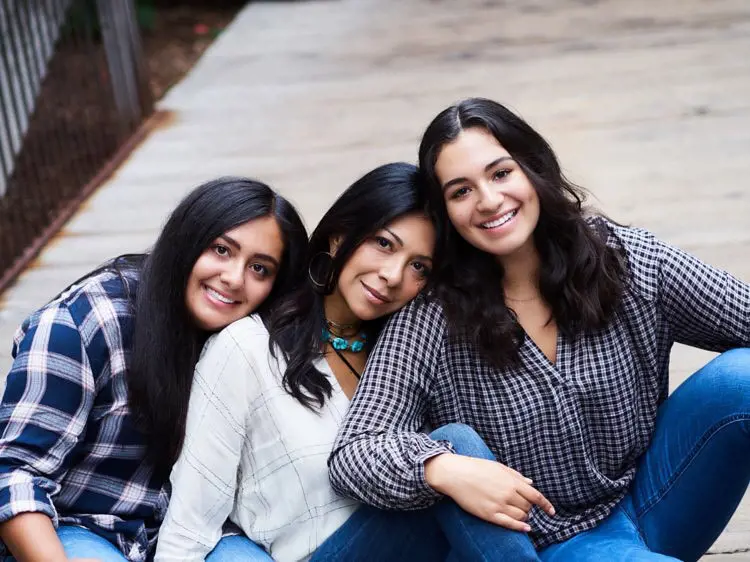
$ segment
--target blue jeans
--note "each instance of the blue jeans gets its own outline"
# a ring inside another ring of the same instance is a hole
[[[500,558],[506,552],[514,552],[516,556],[513,561],[536,560],[534,549],[524,535],[506,532],[501,528],[470,515],[452,501],[446,498],[431,508],[412,511],[386,511],[367,506],[361,507],[330,537],[314,553],[311,562],[369,562],[376,560],[415,562],[438,562],[442,560],[459,560],[463,562],[483,561]],[[492,454],[477,433],[470,427],[460,424],[449,424],[435,431],[430,435],[435,439],[450,441],[459,454],[492,458]]]
[[[573,559],[584,562],[606,559],[613,561],[694,561],[701,557],[724,529],[750,484],[750,349],[737,349],[724,353],[710,362],[680,385],[660,408],[651,444],[639,461],[634,482],[629,493],[614,512],[596,528],[544,549],[539,554],[542,562],[559,562]]]
[[[272,557],[263,549],[244,535],[224,536],[206,558],[204,562],[233,562],[237,561],[256,562],[273,562]]]
[[[89,558],[98,560],[100,562],[127,562],[126,558],[118,548],[106,539],[83,527],[77,526],[70,526],[64,525],[57,528],[57,534],[64,548],[66,554],[68,558]],[[15,562],[15,558],[10,556],[5,558],[5,562]]]
[[[534,555],[531,542],[525,534],[498,528],[500,533],[516,537],[516,543],[508,541],[508,550],[496,556],[486,551],[488,560],[540,560],[544,562],[599,562],[694,561],[700,558],[724,529],[750,483],[750,349],[737,349],[722,354],[686,380],[659,409],[655,431],[648,449],[639,460],[636,475],[630,491],[614,511],[594,529],[581,533],[566,541],[549,546]],[[487,458],[488,451],[477,435],[477,457]]]
[[[525,534],[508,530],[474,516],[465,511],[453,501],[446,498],[434,507],[436,518],[450,545],[449,561],[474,561],[481,562],[495,560],[506,562],[517,562],[536,561],[537,557],[533,545]],[[449,441],[457,454],[491,460],[496,459],[482,439],[472,428],[466,425],[453,423],[439,428],[431,433],[432,439]],[[512,553],[512,557],[508,557],[508,553]]]
[[[120,550],[107,540],[85,528],[77,526],[60,526],[57,531],[58,537],[63,545],[67,558],[89,558],[104,562],[128,562]],[[252,562],[273,562],[272,558],[261,548],[244,536],[228,536],[221,539],[215,548],[206,558],[206,562],[233,562],[239,560],[244,560]],[[15,562],[14,557],[7,557],[5,562]]]

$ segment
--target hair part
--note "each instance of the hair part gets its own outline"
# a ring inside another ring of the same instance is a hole
[[[445,200],[435,168],[440,153],[446,145],[456,141],[462,131],[475,128],[487,131],[506,149],[526,175],[537,193],[540,204],[540,218],[532,237],[540,257],[539,285],[542,296],[551,308],[553,317],[560,331],[571,339],[584,332],[602,329],[611,320],[624,289],[624,264],[621,255],[606,245],[606,232],[589,224],[585,207],[586,191],[566,178],[549,143],[525,121],[499,103],[481,98],[470,98],[457,103],[440,112],[426,129],[419,147],[419,162],[429,184],[431,205],[445,231],[442,264],[433,274],[435,295],[443,306],[452,337],[464,339],[474,346],[485,360],[497,368],[517,364],[524,333],[513,312],[506,305],[501,293],[503,269],[496,258],[474,247],[460,236],[449,220]]]
[[[362,177],[345,190],[325,214],[312,234],[309,243],[305,271],[309,276],[297,290],[288,294],[274,311],[269,322],[270,350],[274,357],[280,352],[286,360],[287,365],[283,375],[283,385],[287,392],[305,406],[312,409],[322,406],[331,395],[332,387],[327,377],[315,368],[314,362],[323,356],[322,332],[325,327],[324,297],[335,290],[340,273],[352,255],[361,244],[381,229],[400,217],[414,213],[423,213],[429,217],[423,180],[417,168],[407,163],[390,163],[374,169]],[[385,319],[376,319],[363,325],[370,347],[377,338]],[[330,251],[330,244],[334,238],[337,242],[336,251],[328,258],[320,259]],[[323,286],[316,286],[310,276],[319,281]]]

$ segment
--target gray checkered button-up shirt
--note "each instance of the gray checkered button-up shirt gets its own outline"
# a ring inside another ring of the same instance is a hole
[[[620,249],[628,261],[628,286],[614,320],[606,329],[571,340],[559,335],[556,364],[552,364],[528,337],[520,348],[521,368],[497,371],[483,362],[471,347],[447,338],[447,326],[440,305],[415,302],[391,319],[372,354],[335,445],[329,464],[332,483],[339,492],[382,508],[415,509],[429,506],[441,497],[424,482],[424,461],[449,449],[419,431],[426,424],[433,427],[459,421],[475,428],[499,460],[533,479],[536,487],[557,507],[554,518],[535,507],[530,514],[531,537],[538,548],[567,539],[592,527],[605,518],[626,493],[634,477],[636,460],[645,452],[654,429],[657,407],[667,398],[669,353],[674,341],[714,351],[750,346],[750,286],[655,238],[646,231],[606,223],[609,245]]]

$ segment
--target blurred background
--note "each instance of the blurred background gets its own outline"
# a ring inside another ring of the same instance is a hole
[[[0,0],[0,205],[0,293],[95,186],[92,181],[110,162],[152,112],[155,102],[186,73],[244,3],[236,0],[197,0],[178,2],[162,0]]]
[[[590,202],[618,221],[648,228],[660,237],[750,282],[750,4],[745,0],[329,0],[263,2],[134,0],[0,0],[0,380],[9,369],[12,334],[24,317],[72,281],[114,255],[147,250],[172,206],[194,185],[223,174],[250,175],[272,184],[299,206],[311,230],[336,195],[368,169],[390,160],[415,161],[419,138],[429,121],[444,107],[466,96],[494,98],[518,112],[552,143],[569,178],[592,191]],[[747,500],[706,559],[750,562],[750,510]],[[672,356],[672,388],[705,362],[711,355],[678,346]]]

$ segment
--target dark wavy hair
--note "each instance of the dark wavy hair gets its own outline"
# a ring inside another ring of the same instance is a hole
[[[305,406],[312,409],[322,406],[331,393],[332,387],[327,377],[314,367],[313,362],[324,354],[320,335],[326,326],[323,306],[324,298],[335,290],[340,273],[354,251],[371,236],[394,220],[411,213],[423,213],[429,217],[426,205],[426,191],[421,175],[415,166],[404,163],[391,163],[379,167],[366,174],[344,191],[322,218],[310,238],[305,272],[309,274],[308,279],[297,290],[286,295],[274,310],[269,325],[271,353],[275,358],[280,351],[288,363],[283,376],[283,385],[287,392]],[[376,339],[386,319],[382,318],[364,323],[363,328],[370,346]],[[333,239],[337,239],[338,245],[334,256],[329,260],[326,255]]]
[[[191,319],[185,303],[185,289],[194,265],[201,254],[218,236],[251,220],[268,216],[275,218],[283,236],[284,248],[279,270],[272,291],[256,311],[265,321],[280,296],[298,287],[304,278],[307,233],[299,214],[289,202],[265,184],[247,178],[225,177],[202,184],[187,195],[171,213],[151,251],[145,254],[127,254],[114,259],[86,277],[105,270],[117,271],[134,304],[134,329],[127,383],[129,408],[137,427],[143,432],[146,442],[146,456],[158,474],[167,475],[180,453],[184,439],[188,405],[195,365],[209,333],[197,328]]]
[[[470,98],[452,105],[437,115],[427,128],[420,143],[419,164],[429,183],[431,205],[444,229],[441,266],[433,272],[434,294],[443,306],[453,337],[464,338],[492,365],[499,368],[517,363],[523,332],[513,313],[505,304],[501,293],[503,268],[494,257],[474,247],[460,236],[450,222],[440,183],[436,175],[435,167],[442,148],[455,140],[464,129],[478,128],[487,131],[507,150],[526,175],[537,192],[540,203],[540,217],[533,235],[541,263],[539,285],[542,297],[550,307],[558,328],[564,335],[573,338],[586,331],[595,331],[604,327],[612,317],[624,289],[624,263],[621,254],[606,245],[606,227],[600,219],[587,220],[584,205],[586,191],[566,179],[551,146],[529,124],[499,103],[483,98]]]

